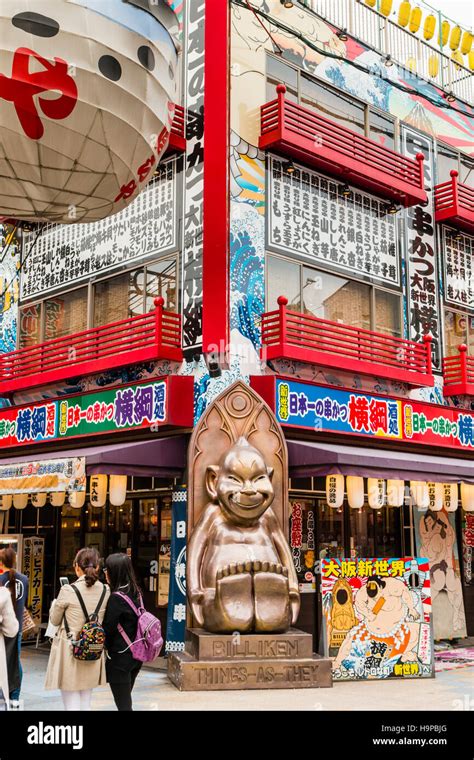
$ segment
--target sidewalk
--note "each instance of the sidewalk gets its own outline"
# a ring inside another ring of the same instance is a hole
[[[337,684],[331,689],[321,689],[242,691],[180,692],[168,681],[165,670],[144,668],[138,678],[134,693],[134,710],[345,710],[430,711],[474,710],[474,667],[465,667],[436,674],[436,679],[414,679],[405,681],[365,682]],[[43,690],[44,676],[47,664],[48,650],[23,647],[22,656],[24,675],[22,695],[25,710],[59,711],[63,709],[60,692],[47,692]],[[97,711],[116,710],[109,688],[105,687],[93,691],[92,708]]]

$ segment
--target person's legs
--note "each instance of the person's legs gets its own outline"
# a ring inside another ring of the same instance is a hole
[[[83,690],[79,692],[80,696],[80,711],[90,711],[91,707],[91,703],[92,689],[86,689],[88,690]]]
[[[80,711],[81,707],[81,691],[67,691],[61,690],[61,693],[65,710],[68,711]]]
[[[23,675],[23,669],[21,663],[21,644],[22,634],[21,629],[18,635],[18,666],[19,672],[20,686],[16,689],[12,690],[10,694],[10,699],[13,703],[20,699],[20,694],[21,686]]]
[[[132,711],[131,686],[131,678],[128,682],[122,683],[109,683],[114,699],[118,711]]]
[[[133,691],[134,685],[137,677],[141,669],[141,664],[139,664],[136,669],[134,669],[131,673],[131,691]]]

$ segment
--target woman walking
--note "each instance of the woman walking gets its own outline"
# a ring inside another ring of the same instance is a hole
[[[9,710],[9,687],[7,663],[5,649],[5,642],[4,637],[15,638],[18,632],[19,626],[13,607],[11,596],[7,589],[0,587],[0,692],[3,699],[2,710]]]
[[[14,548],[8,547],[0,551],[0,564],[6,569],[0,576],[0,586],[6,587],[10,593],[13,607],[20,627],[16,636],[5,641],[8,669],[11,707],[18,710],[23,672],[21,664],[21,645],[24,609],[28,598],[29,586],[28,577],[16,571],[17,557]]]
[[[78,580],[71,585],[64,585],[52,606],[50,613],[50,622],[59,628],[53,641],[46,676],[45,689],[60,689],[64,705],[66,711],[74,710],[89,711],[93,688],[106,684],[105,669],[105,652],[101,653],[99,658],[92,660],[78,659],[73,653],[73,642],[77,641],[85,624],[89,622],[89,616],[94,616],[98,624],[102,625],[109,595],[109,589],[98,580],[99,574],[99,555],[95,549],[85,548],[78,552],[74,561],[74,567]]]
[[[136,678],[140,670],[142,663],[134,659],[129,647],[120,630],[120,626],[130,641],[134,641],[137,634],[138,619],[137,615],[129,604],[120,594],[127,596],[136,608],[140,605],[141,593],[136,580],[130,557],[122,553],[117,553],[109,556],[105,563],[105,575],[110,588],[111,594],[107,607],[103,625],[105,631],[107,655],[106,666],[107,681],[110,686],[118,711],[132,711],[132,692]]]

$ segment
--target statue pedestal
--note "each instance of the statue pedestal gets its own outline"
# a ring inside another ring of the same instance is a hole
[[[168,658],[168,677],[177,688],[182,691],[296,688],[332,687],[331,660],[312,653],[312,636],[297,629],[291,629],[285,634],[215,634],[199,629],[187,629],[186,652],[171,653]]]

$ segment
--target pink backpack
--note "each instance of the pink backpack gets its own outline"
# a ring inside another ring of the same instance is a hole
[[[150,662],[154,660],[159,656],[163,643],[160,621],[144,608],[142,596],[139,597],[139,607],[137,608],[130,598],[125,594],[121,592],[114,592],[126,601],[138,617],[137,633],[134,641],[132,642],[124,630],[121,624],[118,625],[118,630],[127,644],[126,649],[122,651],[125,652],[129,648],[134,659],[141,662]]]

